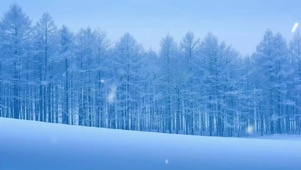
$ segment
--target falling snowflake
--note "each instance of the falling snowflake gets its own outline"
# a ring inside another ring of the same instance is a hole
[[[102,78],[100,81],[101,83],[105,83],[105,82]]]
[[[293,33],[297,30],[299,23],[297,22],[295,22],[293,27],[291,31]]]
[[[252,126],[248,126],[246,130],[246,131],[248,134],[252,134],[254,131],[254,127]]]
[[[108,101],[110,104],[114,103],[116,96],[116,90],[117,90],[116,86],[112,85],[111,87],[110,85],[110,91],[108,95]]]
[[[165,161],[165,164],[168,164],[169,162],[169,160],[167,158]]]

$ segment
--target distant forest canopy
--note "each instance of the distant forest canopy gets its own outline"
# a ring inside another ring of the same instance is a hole
[[[12,118],[76,125],[132,130],[199,135],[222,136],[232,136],[263,135],[279,133],[296,134],[301,134],[301,35],[296,33],[292,41],[288,43],[280,33],[274,33],[270,30],[266,31],[254,54],[247,57],[241,57],[234,49],[211,34],[206,35],[204,39],[200,40],[191,32],[186,33],[181,42],[176,42],[170,34],[162,38],[160,53],[144,50],[129,33],[124,34],[117,43],[109,41],[105,33],[86,28],[74,34],[65,26],[57,28],[54,21],[48,13],[44,13],[35,25],[17,4],[13,4],[0,21],[0,116]]]

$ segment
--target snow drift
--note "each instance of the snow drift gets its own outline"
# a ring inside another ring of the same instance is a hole
[[[230,169],[245,170],[271,169],[284,170],[282,169],[301,170],[301,140],[277,140],[206,137],[162,134],[156,133],[127,131],[63,125],[29,121],[0,118],[0,170],[63,170],[132,170],[187,170]]]

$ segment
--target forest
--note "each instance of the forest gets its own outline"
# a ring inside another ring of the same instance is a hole
[[[301,134],[301,34],[296,32],[293,39],[289,42],[279,33],[275,33],[270,30],[263,31],[263,36],[256,49],[252,55],[244,56],[232,47],[219,39],[210,32],[201,39],[191,32],[187,32],[179,43],[170,34],[162,38],[159,51],[145,49],[130,33],[126,33],[117,41],[111,41],[104,32],[87,27],[73,33],[67,26],[57,27],[50,14],[44,13],[36,23],[29,18],[18,4],[12,4],[8,10],[3,15],[0,21],[0,117],[84,126],[141,131],[194,135],[239,137],[251,135],[290,134]]]

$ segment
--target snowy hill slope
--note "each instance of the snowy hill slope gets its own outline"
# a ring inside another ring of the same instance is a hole
[[[257,169],[301,170],[301,140],[279,140],[247,139],[191,136],[162,134],[157,133],[139,132],[83,127],[44,123],[38,122],[0,118],[0,170],[70,170],[167,170],[192,170],[225,169],[245,169]]]

